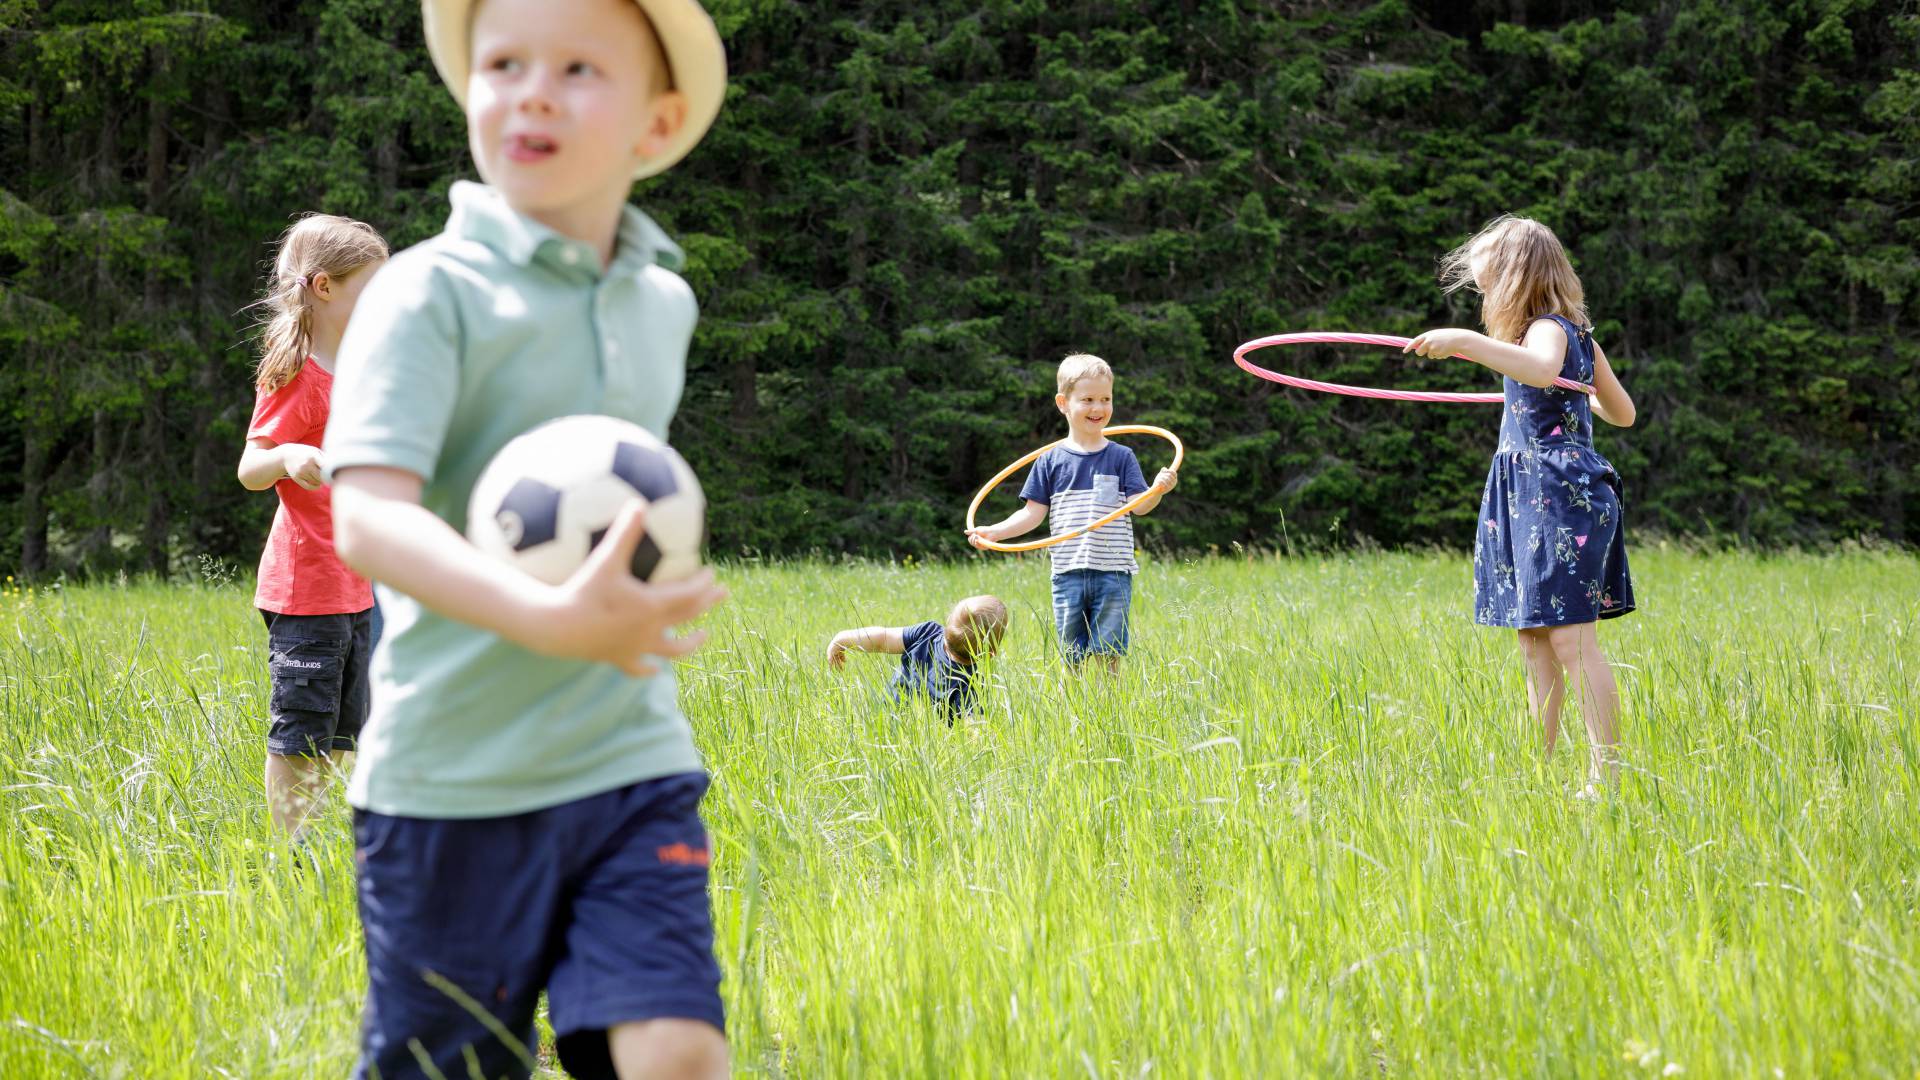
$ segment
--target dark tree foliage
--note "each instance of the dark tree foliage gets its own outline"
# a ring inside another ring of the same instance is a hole
[[[703,313],[674,440],[704,478],[719,552],[960,552],[959,519],[972,490],[1004,462],[1061,433],[1050,378],[1062,354],[1092,350],[1115,364],[1119,419],[1170,426],[1191,448],[1182,486],[1142,532],[1157,547],[1350,543],[1465,545],[1498,421],[1495,411],[1333,399],[1252,380],[1229,362],[1236,343],[1287,329],[1396,331],[1474,322],[1471,298],[1441,295],[1435,259],[1501,210],[1540,216],[1562,234],[1585,280],[1600,339],[1642,407],[1639,426],[1599,436],[1626,478],[1631,529],[1775,544],[1920,537],[1920,346],[1920,11],[1911,0],[1326,3],[713,0],[733,65],[727,109],[700,151],[635,196],[684,243]],[[272,239],[294,214],[319,209],[368,219],[400,247],[438,231],[450,181],[471,174],[460,115],[431,72],[408,0],[206,3],[0,0],[0,565],[32,573],[190,570],[199,556],[251,561],[273,506],[232,479],[251,399],[248,313]],[[1262,354],[1270,365],[1339,381],[1449,389],[1496,389],[1484,370],[1367,348]],[[1149,471],[1165,452],[1140,444]]]

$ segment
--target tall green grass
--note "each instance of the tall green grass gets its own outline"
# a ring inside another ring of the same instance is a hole
[[[1573,745],[1541,763],[1511,635],[1470,625],[1466,560],[1435,554],[1149,563],[1135,589],[1133,654],[1116,680],[1063,678],[1052,643],[1044,562],[1001,558],[948,566],[734,565],[712,645],[683,668],[683,700],[716,781],[705,808],[716,846],[714,908],[737,1069],[776,1076],[1883,1076],[1920,1076],[1920,560],[1896,554],[1762,556],[1635,550],[1639,611],[1600,632],[1623,681],[1628,772],[1618,797],[1593,805],[1573,800],[1585,759],[1576,716]],[[318,874],[276,863],[258,781],[265,696],[264,635],[244,588],[131,585],[0,596],[0,1076],[296,1077],[344,1074],[353,1060],[362,970],[345,814],[336,804],[321,828]],[[982,590],[1005,596],[1016,618],[976,719],[951,727],[924,709],[887,703],[888,660],[856,655],[838,678],[823,669],[825,639],[842,626],[937,619],[953,599]]]

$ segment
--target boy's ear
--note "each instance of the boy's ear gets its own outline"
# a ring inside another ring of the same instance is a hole
[[[1064,393],[1057,393],[1055,398],[1056,408],[1063,412],[1067,410],[1067,395]]]
[[[657,156],[682,129],[688,114],[688,101],[681,92],[668,91],[655,96],[649,104],[643,133],[634,145],[635,156],[642,160]]]

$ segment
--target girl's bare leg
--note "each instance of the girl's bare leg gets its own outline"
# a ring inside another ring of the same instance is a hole
[[[1547,628],[1527,628],[1518,631],[1518,644],[1525,660],[1530,711],[1533,717],[1541,723],[1544,737],[1543,757],[1551,757],[1557,743],[1565,687],[1560,662],[1549,642]]]
[[[350,752],[334,750],[327,755],[287,756],[267,753],[264,772],[268,807],[273,821],[289,838],[298,839],[323,799],[331,774],[343,770],[351,760]]]
[[[1583,718],[1589,735],[1590,753],[1589,779],[1591,783],[1615,787],[1618,782],[1618,727],[1619,693],[1616,681],[1597,640],[1597,623],[1552,627],[1549,634],[1552,655],[1576,678]]]

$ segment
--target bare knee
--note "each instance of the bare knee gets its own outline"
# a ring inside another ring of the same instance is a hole
[[[1547,642],[1557,660],[1565,667],[1571,669],[1577,668],[1594,651],[1596,644],[1593,638],[1590,624],[1547,627]]]
[[[709,1023],[687,1019],[659,1019],[618,1024],[607,1032],[611,1053],[621,1080],[641,1080],[645,1078],[723,1078],[729,1075],[729,1055],[724,1035]]]
[[[1532,656],[1538,646],[1545,644],[1546,640],[1546,628],[1527,627],[1518,629],[1516,633],[1518,646],[1525,655]]]

